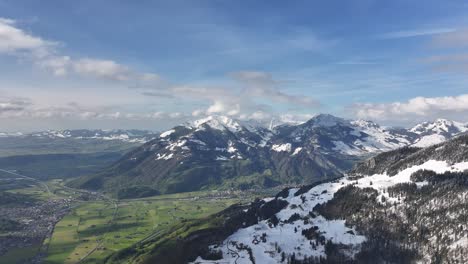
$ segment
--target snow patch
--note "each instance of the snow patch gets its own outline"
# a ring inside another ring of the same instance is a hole
[[[162,160],[160,159],[168,160],[172,158],[174,154],[172,153],[166,153],[162,155],[159,153],[157,153],[156,158],[156,160]]]
[[[302,149],[302,147],[299,147],[295,149],[292,155],[293,156],[294,156],[300,153]]]
[[[160,134],[160,137],[163,138],[164,138],[170,135],[176,131],[173,129],[166,131]]]
[[[413,145],[413,146],[422,148],[427,147],[444,142],[446,139],[446,137],[442,135],[436,134],[432,134],[434,135],[430,135],[424,136],[418,139]]]
[[[287,144],[276,144],[272,146],[272,150],[277,152],[281,152],[285,151],[286,152],[290,152],[292,147],[290,143],[285,143]]]

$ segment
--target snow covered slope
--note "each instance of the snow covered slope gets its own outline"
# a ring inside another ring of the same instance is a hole
[[[282,200],[287,202],[287,206],[268,219],[264,219],[253,225],[242,227],[226,238],[223,242],[209,245],[209,249],[221,258],[209,261],[200,256],[192,263],[289,263],[293,260],[299,263],[322,263],[326,258],[333,263],[349,261],[361,263],[372,254],[375,262],[390,261],[401,253],[401,259],[397,259],[399,263],[418,260],[428,264],[434,262],[436,256],[443,261],[462,261],[464,256],[468,251],[468,223],[464,220],[468,215],[467,208],[460,210],[468,200],[468,136],[463,136],[449,142],[416,152],[400,161],[395,160],[395,164],[400,164],[396,173],[389,174],[386,172],[368,175],[354,173],[335,181],[305,188],[295,188],[289,189],[266,201]],[[405,245],[402,249],[378,245],[391,242]],[[439,257],[435,247],[443,247],[445,253]],[[387,234],[399,230],[395,238]],[[426,228],[422,234],[421,223],[425,223]],[[385,255],[380,255],[379,250],[387,250]],[[337,252],[330,252],[332,247]],[[369,166],[368,162],[361,166]],[[428,209],[434,212],[428,214]]]
[[[255,225],[243,228],[230,236],[220,245],[211,245],[210,249],[222,251],[223,259],[210,262],[199,257],[193,263],[272,263],[281,263],[283,252],[289,257],[294,255],[296,260],[305,260],[319,257],[326,258],[325,245],[324,241],[330,241],[334,244],[339,244],[345,247],[347,256],[352,257],[360,251],[360,246],[366,239],[365,235],[360,234],[351,226],[347,226],[345,220],[328,220],[322,216],[313,212],[314,207],[327,202],[331,200],[337,191],[350,185],[361,189],[370,188],[377,190],[377,200],[382,202],[382,196],[386,198],[384,203],[393,204],[399,203],[399,198],[390,197],[387,189],[400,183],[411,183],[410,175],[420,170],[429,170],[441,174],[448,172],[462,172],[468,169],[468,162],[462,162],[451,165],[444,161],[429,160],[421,165],[408,168],[391,177],[385,174],[378,174],[361,178],[357,182],[350,177],[346,177],[338,181],[319,185],[300,195],[295,195],[299,188],[289,189],[288,197],[282,198],[289,203],[288,207],[275,214],[280,223],[276,225],[271,224],[271,220],[264,220]],[[305,234],[312,228],[315,234],[320,234],[316,239],[308,239]],[[428,182],[415,182],[420,187]],[[255,261],[251,261],[250,253]]]
[[[274,140],[284,143],[300,143],[298,145],[312,143],[312,148],[331,153],[339,153],[344,155],[359,156],[386,151],[411,144],[413,139],[414,134],[403,131],[383,128],[374,122],[362,120],[351,121],[329,115],[320,114],[314,117],[306,123],[294,126],[281,126],[276,128]]]

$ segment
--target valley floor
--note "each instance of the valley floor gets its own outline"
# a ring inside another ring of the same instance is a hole
[[[94,263],[102,261],[113,253],[137,243],[141,243],[181,222],[205,217],[222,210],[235,203],[250,201],[255,196],[251,193],[207,191],[166,195],[138,199],[120,200],[115,200],[99,194],[81,190],[70,189],[64,186],[62,181],[55,180],[42,184],[29,183],[7,192],[33,197],[38,200],[40,204],[62,201],[66,198],[67,204],[60,208],[65,211],[57,217],[56,221],[47,225],[46,229],[50,229],[50,232],[45,232],[35,238],[36,243],[20,243],[15,247],[8,249],[0,255],[0,263],[10,263],[37,262],[53,264],[66,263]],[[1,238],[10,235],[27,236],[27,234],[22,234],[0,230]],[[31,216],[18,214],[14,217],[19,221],[28,221]],[[18,212],[20,207],[9,206],[10,212]]]

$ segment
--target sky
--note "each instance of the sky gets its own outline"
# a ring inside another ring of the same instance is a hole
[[[287,122],[304,121],[318,113],[328,113],[350,119],[365,119],[392,126],[410,126],[422,121],[445,118],[468,123],[468,5],[467,1],[405,0],[383,1],[372,0],[328,1],[228,1],[224,0],[174,1],[128,1],[92,0],[70,1],[0,0],[0,131],[22,131],[76,128],[132,128],[162,130],[185,121],[211,115],[225,115],[244,120]]]

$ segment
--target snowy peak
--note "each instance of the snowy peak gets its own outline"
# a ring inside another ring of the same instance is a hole
[[[140,184],[144,182],[162,193],[181,191],[195,191],[210,185],[214,179],[209,176],[216,176],[216,182],[220,184],[231,184],[235,188],[243,186],[235,177],[255,177],[254,188],[270,187],[285,183],[311,183],[341,175],[351,167],[354,161],[371,155],[411,145],[421,136],[408,130],[388,129],[368,121],[350,121],[328,115],[319,115],[306,123],[298,125],[288,125],[276,127],[272,130],[266,128],[249,130],[243,122],[224,116],[212,116],[183,125],[164,132],[158,137],[148,142],[127,155],[118,163],[123,175],[138,175],[134,182]],[[175,175],[181,178],[180,183],[172,184],[170,179]],[[195,176],[199,181],[197,185],[192,184]],[[114,183],[109,183],[109,186],[116,186],[118,179],[116,178]],[[114,175],[115,171],[111,168],[107,172]],[[201,179],[199,175],[208,175]],[[200,169],[193,170],[194,166]]]
[[[448,120],[444,119],[438,119],[432,122],[425,122],[417,125],[410,129],[410,131],[418,135],[418,139],[414,142],[413,146],[420,147],[425,147],[443,142],[448,139],[457,135],[468,131],[468,125],[458,122]]]
[[[410,129],[410,131],[420,135],[435,134],[440,134],[442,135],[447,134],[451,134],[451,135],[460,133],[468,131],[468,126],[465,124],[445,119],[438,119],[432,122],[425,122],[417,125]]]
[[[192,128],[198,129],[202,129],[206,127],[207,126],[213,129],[222,130],[227,130],[233,132],[237,132],[243,129],[243,126],[240,121],[231,118],[226,116],[207,116],[209,117],[202,118],[189,123],[188,126]]]
[[[297,147],[305,147],[309,146],[311,150],[318,149],[328,153],[337,153],[354,156],[368,155],[370,153],[376,153],[393,149],[408,145],[412,143],[411,139],[404,133],[398,131],[388,130],[371,121],[361,120],[352,121],[330,115],[321,114],[316,116],[307,122],[303,124],[295,126],[285,126],[277,128],[278,134],[296,143]],[[287,143],[282,140],[281,143]]]

